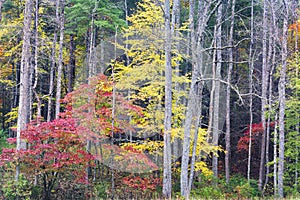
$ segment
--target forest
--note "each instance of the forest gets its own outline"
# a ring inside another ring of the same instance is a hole
[[[300,69],[300,17],[298,0],[0,0],[0,199],[158,199],[257,199],[266,198],[295,199],[300,198]]]

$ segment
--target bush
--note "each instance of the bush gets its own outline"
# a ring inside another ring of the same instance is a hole
[[[2,191],[3,189],[4,197],[8,200],[14,200],[20,197],[22,199],[30,199],[30,197],[32,193],[32,189],[28,180],[21,174],[18,181],[12,180],[7,181],[5,185],[3,185]]]

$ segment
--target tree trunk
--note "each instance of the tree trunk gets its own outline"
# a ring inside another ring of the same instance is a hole
[[[6,1],[4,0],[0,0],[0,23],[2,20],[2,4]]]
[[[251,9],[250,32],[250,42],[249,57],[248,61],[249,69],[249,90],[250,96],[249,111],[250,115],[249,132],[249,138],[248,157],[247,172],[247,176],[248,182],[250,182],[251,168],[251,160],[252,154],[251,156],[252,146],[252,134],[253,114],[253,78],[254,62],[253,58],[254,56],[252,50],[253,52],[254,38],[254,30],[253,32],[254,26],[254,0],[252,0],[251,3]]]
[[[234,25],[235,5],[235,0],[232,0],[231,13],[231,20],[229,38],[229,47],[230,45],[229,52],[229,63],[227,77],[227,85],[226,104],[226,129],[225,138],[226,146],[225,165],[225,175],[227,185],[229,183],[230,175],[230,151],[231,147],[230,140],[230,96],[231,90],[230,86],[232,69],[233,69],[233,41]]]
[[[69,51],[70,57],[69,63],[68,78],[68,93],[72,92],[73,90],[74,85],[75,69],[75,64],[76,62],[74,52],[76,48],[76,45],[74,41],[74,36],[72,33],[70,36],[70,47]]]
[[[266,116],[265,118],[266,110],[267,90],[268,77],[267,68],[268,70],[267,53],[267,27],[268,29],[267,22],[267,0],[264,0],[263,7],[263,33],[262,46],[262,57],[263,61],[262,66],[262,80],[261,111],[261,121],[263,129],[262,136],[261,149],[260,162],[259,175],[258,186],[259,190],[262,190],[265,172],[265,162],[266,142]]]
[[[55,118],[59,118],[60,108],[61,93],[62,87],[62,79],[63,61],[63,49],[64,31],[64,7],[65,1],[63,0],[56,0],[59,2],[60,6],[60,19],[59,23],[60,31],[59,50],[58,64],[57,75],[56,101],[55,110]]]
[[[171,45],[172,39],[170,23],[170,0],[165,0],[165,6],[164,4],[165,12],[165,107],[164,130],[164,137],[163,170],[163,194],[166,198],[170,199],[172,190],[171,174],[171,129],[172,107],[172,73],[171,58]]]
[[[202,38],[204,30],[207,25],[209,19],[208,15],[213,1],[206,2],[202,5],[203,1],[199,0],[199,11],[201,8],[201,15],[198,16],[197,33],[195,32],[194,13],[195,8],[195,4],[194,0],[189,0],[189,26],[190,34],[191,42],[190,40],[192,59],[192,75],[190,89],[188,97],[187,110],[185,115],[184,130],[183,147],[181,163],[181,175],[180,179],[181,189],[181,195],[185,197],[185,198],[189,198],[190,191],[189,190],[189,179],[188,175],[189,167],[188,169],[189,164],[190,142],[190,137],[192,124],[196,124],[194,121],[201,112],[197,110],[198,108],[198,103],[202,97],[198,92],[199,92],[198,86],[199,82],[198,78],[201,74],[201,69],[202,67],[197,56],[201,56],[202,52]],[[214,9],[212,9],[211,13],[214,13],[216,8],[219,5],[216,5]]]
[[[195,93],[196,78],[198,74],[197,68],[195,65],[195,58],[194,54],[195,54],[193,50],[197,50],[195,48],[195,42],[194,21],[194,9],[195,4],[194,0],[189,0],[189,26],[191,39],[192,51],[191,49],[192,57],[192,64],[193,68],[192,77],[191,87],[188,98],[188,102],[185,121],[184,126],[184,130],[183,149],[181,163],[181,195],[187,198],[189,194],[188,187],[188,165],[189,161],[190,143],[190,131],[192,123],[192,119],[194,114],[193,112],[193,108],[195,108],[195,97],[194,93]]]
[[[269,88],[267,104],[268,112],[271,113],[272,109],[272,72],[271,73],[269,69],[272,64],[272,70],[273,72],[273,67],[274,63],[272,61],[273,56],[273,52],[274,48],[273,47],[275,42],[274,39],[274,35],[271,35],[272,31],[273,33],[272,25],[268,24],[270,36],[269,36],[267,61],[268,63],[267,72],[266,76],[268,76],[267,82],[268,81],[270,81],[266,84],[268,84]],[[268,183],[269,179],[270,166],[268,164],[269,160],[269,156],[270,134],[270,129],[271,117],[272,116],[268,115],[266,123],[266,150],[265,154],[266,160],[266,170],[265,181],[262,193],[264,194],[264,192]]]
[[[277,149],[278,143],[278,133],[277,129],[278,125],[278,115],[276,112],[275,119],[275,123],[274,136],[273,155],[274,153],[273,160],[274,164],[273,173],[274,179],[273,177],[274,191],[274,197],[277,197],[278,193],[278,181],[277,177],[278,173],[278,156],[277,158],[278,151],[278,147]]]
[[[50,62],[50,69],[49,86],[48,101],[47,118],[47,122],[50,122],[51,120],[52,108],[52,100],[54,89],[54,75],[56,60],[56,49],[57,37],[57,33],[58,27],[56,26],[55,25],[53,38],[52,45],[51,55]],[[55,21],[54,19],[55,24],[59,24],[59,0],[56,0],[55,10]]]
[[[213,80],[215,83],[214,99],[213,108],[213,129],[212,127],[213,135],[212,143],[214,146],[218,146],[219,134],[220,133],[219,126],[219,118],[220,112],[219,114],[220,98],[220,88],[221,70],[222,60],[221,49],[220,49],[222,45],[221,41],[222,31],[222,25],[221,27],[222,19],[222,3],[218,8],[217,14],[216,41],[216,61],[215,80]],[[218,175],[218,156],[215,154],[213,154],[212,163],[212,170],[216,178]]]
[[[289,2],[288,0],[284,0],[284,15],[283,24],[282,45],[281,55],[282,61],[282,66],[280,72],[280,76],[278,88],[279,94],[279,146],[279,150],[278,171],[278,191],[279,197],[283,198],[284,194],[283,191],[283,187],[284,165],[284,145],[285,133],[284,129],[285,125],[284,122],[285,116],[285,93],[286,77],[287,55],[287,48],[288,26],[288,22],[289,6]]]
[[[30,64],[30,59],[31,55],[30,48],[30,42],[31,32],[30,27],[32,18],[31,13],[32,15],[32,1],[30,0],[26,0],[25,5],[24,18],[23,35],[22,58],[21,58],[20,81],[19,104],[17,124],[17,151],[21,150],[26,148],[26,144],[25,141],[22,141],[20,135],[21,137],[21,131],[26,128],[25,127],[28,122],[29,118],[29,111],[27,105],[29,105],[29,100],[30,102],[29,95],[29,86],[30,82],[29,78],[31,65]],[[19,164],[16,168],[16,180],[18,180],[20,172],[20,169]]]

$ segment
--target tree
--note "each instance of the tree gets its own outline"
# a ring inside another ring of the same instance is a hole
[[[10,164],[16,164],[20,162],[24,173],[28,176],[37,175],[41,176],[43,188],[43,199],[51,199],[51,192],[58,182],[60,178],[64,177],[68,179],[68,175],[72,177],[71,180],[77,182],[85,183],[85,167],[92,164],[94,157],[90,154],[84,151],[85,138],[82,133],[88,135],[88,131],[85,127],[77,126],[76,120],[72,118],[66,113],[64,113],[65,116],[50,122],[43,122],[39,124],[38,121],[30,123],[24,131],[23,129],[21,139],[26,141],[29,145],[28,149],[12,150],[14,149],[4,149],[0,161],[1,165]],[[14,139],[10,139],[10,142],[14,142]]]
[[[279,96],[279,119],[278,123],[279,127],[279,150],[278,171],[278,194],[282,199],[284,195],[283,191],[284,161],[284,155],[285,133],[285,110],[286,104],[285,95],[286,77],[287,55],[287,43],[288,23],[288,19],[290,6],[290,2],[289,0],[285,0],[283,3],[284,9],[283,19],[282,36],[282,46],[281,55],[282,65],[280,71],[280,78],[278,86]]]
[[[230,86],[232,69],[233,69],[233,34],[234,28],[235,8],[235,0],[231,0],[231,19],[229,37],[229,46],[232,46],[229,50],[229,63],[227,77],[227,82],[228,84],[226,90],[227,94],[226,95],[226,131],[225,135],[226,145],[225,166],[225,171],[226,183],[229,183],[230,175],[230,145],[231,147],[230,140],[230,96],[231,90]]]
[[[28,122],[29,118],[29,110],[28,106],[30,101],[29,96],[29,91],[30,85],[29,87],[30,82],[29,77],[31,66],[30,60],[31,56],[30,46],[31,46],[30,40],[31,32],[30,28],[32,16],[31,17],[32,11],[31,13],[32,7],[32,1],[30,0],[26,0],[25,5],[24,17],[23,38],[22,54],[21,63],[20,79],[19,106],[18,114],[17,129],[17,148],[16,146],[17,151],[22,150],[20,149],[25,149],[26,147],[25,141],[21,141],[21,131],[26,128],[25,127]],[[17,181],[20,173],[20,166],[17,166],[16,173],[16,179]]]
[[[171,134],[172,112],[172,68],[171,63],[172,61],[171,54],[172,36],[170,24],[170,0],[165,0],[164,8],[165,28],[165,107],[164,130],[164,161],[163,174],[164,172],[163,179],[163,193],[166,198],[170,199],[172,190],[171,173]]]
[[[217,11],[217,19],[215,27],[215,50],[216,52],[214,56],[216,56],[215,69],[213,69],[214,73],[213,79],[214,90],[213,115],[212,139],[212,143],[214,146],[218,146],[219,134],[220,134],[219,119],[220,111],[219,113],[220,101],[220,91],[221,87],[220,78],[221,80],[222,54],[221,48],[222,46],[222,3],[220,3],[220,4]],[[215,176],[218,177],[218,155],[214,154],[212,160],[212,169],[214,173]]]
[[[63,62],[63,50],[64,34],[64,30],[65,22],[64,24],[65,19],[64,12],[65,1],[63,0],[57,0],[56,5],[57,7],[58,5],[60,9],[59,16],[59,30],[60,34],[59,41],[59,50],[58,63],[57,76],[56,95],[55,114],[55,118],[59,118],[60,108],[61,93],[62,87],[62,80]]]
[[[263,7],[263,25],[262,48],[262,60],[263,58],[262,67],[262,87],[261,108],[261,121],[263,126],[263,130],[261,148],[261,154],[259,176],[259,185],[258,183],[259,190],[262,190],[264,174],[265,174],[265,163],[266,143],[266,116],[265,118],[266,112],[267,92],[269,74],[268,76],[269,68],[267,57],[267,27],[268,29],[267,22],[267,14],[268,16],[267,8],[267,4],[266,0],[264,0]]]
[[[196,24],[195,19],[195,0],[189,0],[189,24],[191,52],[192,75],[188,97],[188,101],[185,116],[184,127],[183,146],[181,164],[181,173],[180,177],[181,191],[181,195],[188,199],[190,192],[189,186],[191,186],[191,183],[189,183],[189,159],[191,135],[191,129],[194,128],[195,132],[195,139],[197,134],[198,129],[201,115],[201,106],[200,104],[202,96],[202,89],[204,82],[200,79],[204,77],[202,73],[203,69],[203,55],[202,55],[204,47],[203,46],[203,39],[205,30],[211,15],[215,12],[219,4],[214,5],[215,1],[204,2],[200,1],[199,7],[201,15],[199,13]],[[193,177],[191,173],[190,177]]]

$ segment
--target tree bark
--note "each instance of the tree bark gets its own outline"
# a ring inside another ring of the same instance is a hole
[[[287,55],[287,48],[288,26],[289,4],[289,0],[284,0],[284,9],[283,24],[282,43],[282,47],[281,54],[282,64],[280,72],[280,76],[278,88],[279,94],[279,127],[279,150],[278,171],[278,191],[279,197],[283,198],[284,196],[283,187],[284,165],[284,148],[285,130],[284,132],[285,125],[284,121],[285,117],[285,93],[286,77]]]
[[[74,52],[76,48],[76,45],[74,41],[74,36],[72,33],[70,36],[69,53],[70,55],[69,65],[68,76],[68,93],[73,91],[74,84],[75,70],[75,66],[76,62]]]
[[[6,0],[0,0],[0,23],[2,20],[2,6],[5,1]]]
[[[267,22],[267,0],[264,0],[263,7],[263,27],[262,50],[262,57],[263,61],[262,66],[262,82],[261,111],[261,121],[263,129],[262,136],[261,149],[260,162],[259,175],[258,186],[259,190],[262,190],[265,172],[265,163],[266,143],[266,116],[265,118],[266,111],[267,91],[268,76],[268,72],[267,51],[267,27],[268,29]]]
[[[201,69],[202,67],[200,61],[197,56],[201,56],[202,52],[202,38],[204,30],[207,25],[209,19],[208,15],[215,12],[217,5],[209,12],[213,2],[211,1],[206,2],[199,0],[199,9],[201,14],[199,14],[197,27],[195,29],[195,24],[194,19],[195,17],[194,12],[195,8],[195,4],[194,0],[189,0],[189,26],[190,34],[191,42],[190,40],[192,59],[191,58],[192,66],[192,75],[190,88],[188,97],[187,110],[185,115],[184,130],[183,146],[181,164],[181,174],[180,178],[181,190],[181,195],[185,197],[185,198],[189,198],[190,191],[189,190],[189,172],[188,168],[189,164],[190,142],[192,124],[194,124],[197,128],[198,124],[194,121],[200,113],[197,109],[199,108],[198,103],[201,102],[202,94],[198,94],[199,90],[198,86],[199,82],[198,79],[201,74]],[[194,30],[197,29],[197,32]]]
[[[249,57],[248,61],[249,69],[249,90],[250,96],[249,111],[250,115],[249,130],[249,138],[248,157],[247,172],[247,176],[248,182],[250,182],[251,168],[251,160],[252,154],[251,156],[252,146],[252,134],[253,114],[253,94],[252,96],[253,90],[253,75],[254,65],[253,54],[254,36],[254,30],[253,32],[254,26],[254,0],[252,0],[251,3],[251,10],[250,29],[250,40]]]
[[[220,98],[220,85],[221,73],[222,57],[221,53],[222,53],[221,49],[222,43],[221,39],[222,33],[222,24],[221,26],[222,20],[222,3],[218,8],[217,15],[216,36],[216,61],[215,80],[213,80],[215,83],[214,99],[213,108],[213,129],[212,127],[213,135],[212,143],[214,146],[218,146],[219,134],[220,133],[219,126],[219,118],[220,112],[219,114]],[[218,175],[218,155],[214,154],[212,160],[212,170],[216,178]]]
[[[164,142],[163,175],[163,195],[170,200],[172,191],[171,172],[171,130],[172,108],[172,72],[171,59],[172,61],[171,54],[171,45],[172,39],[170,23],[170,0],[165,0],[164,10],[165,12],[165,107],[164,130]]]
[[[60,31],[59,50],[58,64],[57,75],[57,82],[56,95],[55,114],[55,118],[59,118],[60,108],[61,93],[62,87],[62,79],[63,61],[63,49],[64,31],[64,7],[65,1],[63,0],[56,0],[59,1],[60,7],[60,19],[59,23]]]
[[[231,147],[230,140],[230,100],[231,89],[230,87],[232,68],[233,70],[233,40],[234,26],[235,4],[235,0],[232,0],[231,11],[231,20],[229,36],[229,46],[231,47],[229,50],[229,63],[227,77],[227,83],[226,104],[226,128],[225,139],[226,145],[225,164],[225,175],[227,185],[229,183],[230,175],[230,151]]]
[[[17,148],[16,146],[17,151],[21,150],[26,148],[26,142],[22,140],[21,139],[21,131],[26,128],[25,127],[29,120],[29,111],[27,105],[29,105],[29,101],[30,101],[29,97],[30,79],[29,81],[30,73],[30,67],[31,69],[30,60],[31,55],[30,48],[31,43],[30,45],[31,32],[30,28],[32,17],[32,1],[30,0],[26,0],[25,5],[24,18],[23,37],[22,56],[21,60],[20,79],[19,105],[18,113],[17,126]],[[16,180],[18,180],[20,172],[20,168],[19,164],[16,168]]]
[[[58,27],[56,26],[55,25],[53,37],[51,54],[50,63],[50,67],[49,88],[48,99],[47,118],[47,122],[50,122],[51,120],[52,108],[52,100],[54,89],[54,75],[56,60],[56,49],[57,37],[57,33]],[[56,25],[59,24],[59,0],[56,0],[55,10],[55,18],[54,22]]]

